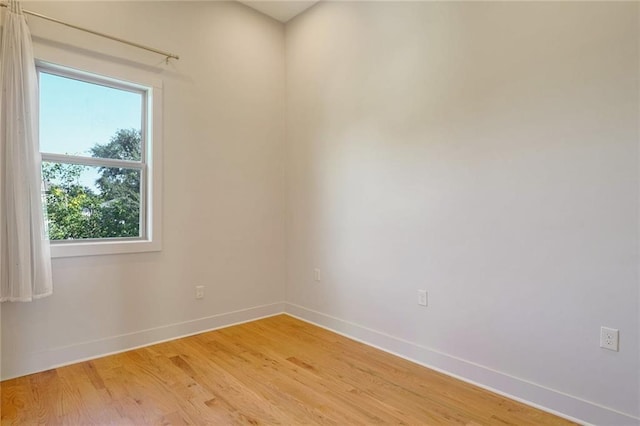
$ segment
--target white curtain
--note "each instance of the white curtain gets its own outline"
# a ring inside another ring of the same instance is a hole
[[[29,301],[52,294],[52,279],[49,241],[46,230],[42,196],[41,163],[38,143],[38,84],[30,33],[19,3],[11,0],[4,17],[0,58],[0,260],[0,301]]]

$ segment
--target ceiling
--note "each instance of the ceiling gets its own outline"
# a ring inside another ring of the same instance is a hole
[[[240,2],[265,14],[281,22],[285,23],[305,10],[316,4],[319,0],[255,0],[251,0],[247,1],[243,0],[237,0]]]

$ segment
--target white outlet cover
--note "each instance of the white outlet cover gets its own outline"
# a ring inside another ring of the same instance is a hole
[[[427,291],[425,290],[418,290],[418,304],[422,306],[427,306],[428,302]]]
[[[203,299],[204,297],[204,286],[197,286],[195,287],[196,291],[196,299]]]
[[[620,330],[606,327],[601,327],[600,338],[600,347],[610,350],[615,351],[619,351],[619,331]]]

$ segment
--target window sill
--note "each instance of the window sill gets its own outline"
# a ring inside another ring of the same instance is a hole
[[[161,243],[158,241],[144,240],[132,240],[128,241],[102,241],[80,242],[51,243],[51,258],[80,257],[85,256],[106,255],[136,253],[161,251]]]

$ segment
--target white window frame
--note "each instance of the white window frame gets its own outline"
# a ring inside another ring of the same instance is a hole
[[[53,258],[118,254],[158,251],[162,249],[161,237],[162,229],[162,191],[161,187],[162,153],[162,82],[155,79],[146,79],[136,76],[135,80],[122,75],[107,75],[101,72],[87,71],[37,60],[36,64],[38,71],[46,73],[142,94],[144,100],[142,108],[145,125],[141,130],[143,143],[140,162],[123,160],[87,158],[77,156],[47,153],[41,153],[43,161],[48,161],[95,166],[122,167],[140,170],[141,212],[140,219],[141,237],[70,240],[51,240],[51,254]]]

